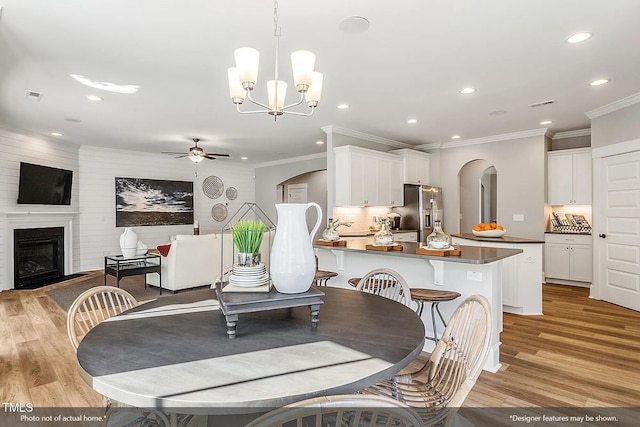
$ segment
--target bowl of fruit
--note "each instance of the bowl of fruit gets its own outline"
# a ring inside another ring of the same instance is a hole
[[[493,238],[501,237],[506,234],[506,230],[501,226],[494,222],[489,223],[480,223],[473,226],[472,231],[473,234],[478,237],[495,237]]]

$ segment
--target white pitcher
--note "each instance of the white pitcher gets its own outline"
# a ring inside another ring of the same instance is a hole
[[[300,293],[308,291],[314,279],[316,267],[315,256],[312,245],[312,240],[322,221],[322,212],[320,206],[314,202],[303,204],[290,203],[276,204],[278,218],[275,237],[270,253],[270,273],[273,284],[278,292],[287,294]],[[306,220],[306,210],[313,205],[317,211],[317,222],[309,235]]]

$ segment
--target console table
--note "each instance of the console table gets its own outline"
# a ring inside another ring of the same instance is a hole
[[[152,273],[157,273],[159,276],[159,281],[160,295],[162,295],[161,260],[161,256],[153,253],[146,253],[148,254],[139,255],[132,257],[125,257],[122,255],[115,255],[105,256],[104,263],[104,284],[106,287],[108,275],[114,276],[116,280],[116,285],[118,288],[120,279],[124,277]],[[147,286],[145,275],[145,290]]]

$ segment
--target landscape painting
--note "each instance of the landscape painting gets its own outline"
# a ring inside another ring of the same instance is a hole
[[[173,225],[194,224],[193,182],[187,181],[177,181],[115,177],[116,212],[116,227],[148,226],[153,225]]]

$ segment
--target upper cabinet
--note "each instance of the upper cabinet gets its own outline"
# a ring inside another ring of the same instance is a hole
[[[386,153],[350,145],[335,148],[335,206],[403,206],[402,160],[397,156]]]
[[[591,150],[590,148],[579,149],[563,150],[548,152],[548,173],[547,182],[548,204],[553,205],[590,205],[592,202],[592,173]]]
[[[402,159],[402,163],[403,183],[409,184],[424,185],[430,184],[430,164],[431,154],[415,150],[407,149],[392,150],[391,153],[399,155]]]

